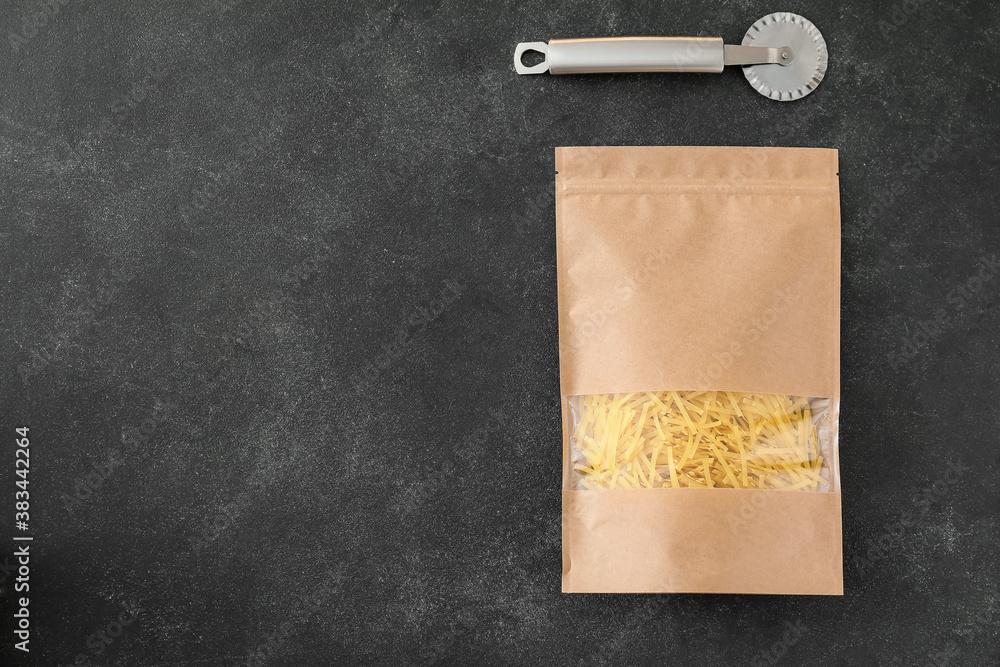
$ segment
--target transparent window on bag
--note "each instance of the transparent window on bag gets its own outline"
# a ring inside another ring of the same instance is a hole
[[[765,489],[782,491],[815,492],[840,491],[837,464],[839,399],[724,391],[663,391],[567,396],[571,419],[568,488],[580,490],[675,488]]]

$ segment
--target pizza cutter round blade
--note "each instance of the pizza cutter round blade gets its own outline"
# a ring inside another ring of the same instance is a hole
[[[760,64],[744,65],[744,73],[747,79],[758,92],[774,100],[787,101],[799,99],[812,92],[824,78],[828,62],[828,52],[824,38],[813,24],[802,16],[787,12],[780,12],[761,18],[748,30],[742,41],[742,45],[749,46],[779,44],[789,47],[794,52],[794,61],[784,67]]]
[[[803,17],[789,12],[778,12],[760,19],[747,32],[741,45],[726,45],[720,37],[630,37],[563,39],[519,44],[515,50],[514,65],[518,74],[570,74],[624,72],[697,72],[720,73],[725,66],[743,66],[746,77],[758,92],[774,100],[789,101],[800,99],[814,90],[825,76],[828,59],[826,43],[816,27]],[[522,62],[523,54],[534,50],[545,56],[541,63],[529,66]]]

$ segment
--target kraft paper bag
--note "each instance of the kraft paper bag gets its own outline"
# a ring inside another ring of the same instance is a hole
[[[838,457],[839,393],[840,222],[837,151],[826,149],[715,147],[576,147],[556,149],[556,210],[560,365],[563,421],[563,592],[672,593],[843,594],[840,479]]]

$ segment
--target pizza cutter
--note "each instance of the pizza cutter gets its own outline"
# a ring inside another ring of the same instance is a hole
[[[564,39],[518,44],[513,58],[517,74],[564,74],[630,72],[697,72],[720,73],[726,65],[742,65],[746,78],[758,92],[774,100],[785,101],[800,99],[814,90],[823,79],[827,68],[828,54],[824,38],[810,21],[794,13],[780,12],[763,17],[750,27],[739,46],[724,44],[721,37],[627,37]],[[541,63],[531,66],[522,64],[522,56],[528,51],[536,51],[546,56]]]

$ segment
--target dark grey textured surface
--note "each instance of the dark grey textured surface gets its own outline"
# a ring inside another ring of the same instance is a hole
[[[987,2],[706,3],[412,3],[93,1],[27,1],[4,5],[0,294],[2,298],[2,556],[11,552],[14,426],[30,425],[32,438],[32,653],[11,657],[12,580],[4,575],[3,664],[93,665],[574,664],[994,665],[999,663],[1000,565],[997,557],[1000,279],[974,286],[979,258],[998,253],[998,4]],[[843,223],[843,487],[846,595],[842,598],[719,596],[565,596],[560,593],[560,448],[552,175],[554,145],[817,145],[840,149]],[[754,20],[776,9],[799,12],[817,24],[830,46],[831,68],[819,91],[798,103],[777,104],[753,92],[738,69],[719,76],[516,77],[510,59],[516,42],[561,36],[718,33],[735,43]],[[120,618],[131,621],[110,645],[101,634]],[[801,629],[787,647],[780,644],[787,622]]]

